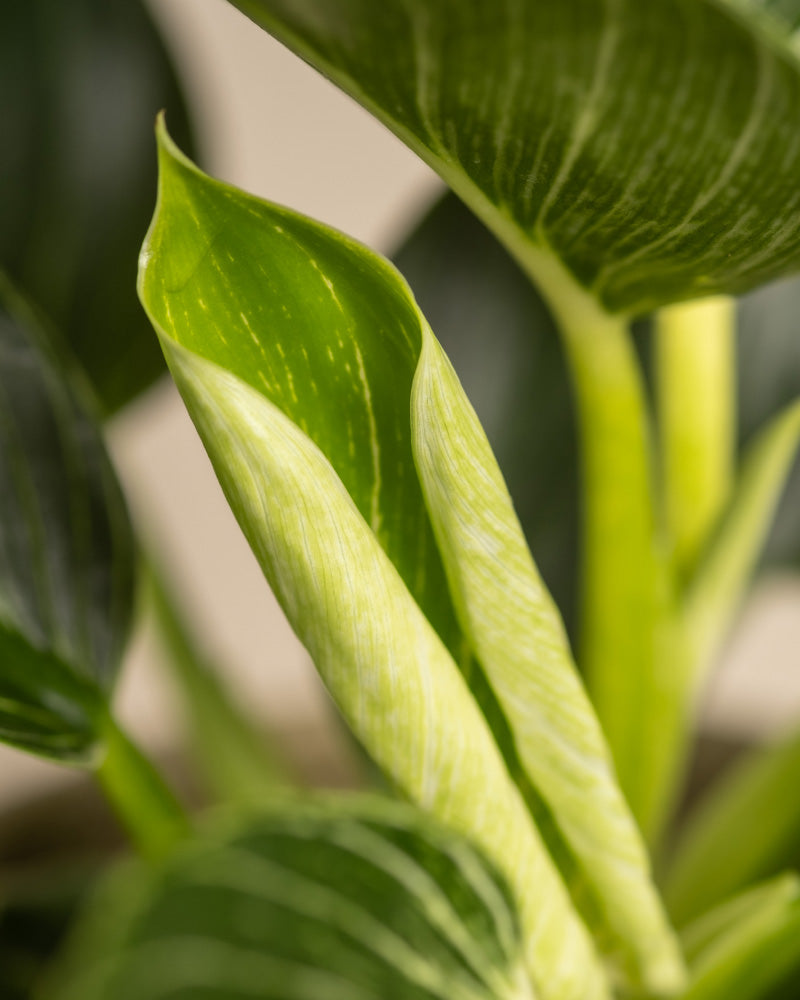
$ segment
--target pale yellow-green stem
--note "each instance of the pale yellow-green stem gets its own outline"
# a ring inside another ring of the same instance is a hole
[[[674,570],[680,582],[687,577],[729,498],[734,476],[736,417],[735,353],[735,302],[728,297],[715,297],[662,309],[656,320],[656,370],[665,517],[670,540]]]
[[[579,654],[589,687],[614,755],[621,784],[641,825],[647,825],[644,810],[650,779],[648,745],[653,728],[653,713],[658,711],[654,681],[654,637],[660,602],[660,569],[656,551],[652,491],[650,438],[645,397],[637,361],[626,323],[604,316],[591,323],[574,323],[568,314],[562,326],[577,403],[581,438],[583,481],[583,549],[582,612]]]

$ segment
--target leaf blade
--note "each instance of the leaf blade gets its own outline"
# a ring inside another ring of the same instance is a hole
[[[682,960],[650,878],[650,865],[638,829],[619,788],[608,748],[596,717],[574,667],[561,619],[537,572],[488,442],[453,370],[430,331],[426,330],[412,398],[412,426],[418,468],[462,624],[507,716],[520,760],[554,814],[555,820],[597,895],[609,923],[627,951],[628,973],[652,993],[670,993],[682,984]]]
[[[99,718],[110,694],[127,637],[133,602],[134,546],[123,498],[104,448],[91,404],[87,402],[80,379],[51,351],[34,317],[2,280],[3,314],[0,323],[0,470],[2,518],[0,577],[0,644],[3,650],[0,687],[6,710],[6,737],[14,744],[62,759],[84,758],[98,735]],[[21,724],[17,732],[10,728],[9,715]],[[45,729],[36,734],[36,718]]]
[[[162,197],[142,260],[139,291],[232,507],[279,601],[352,727],[378,763],[407,795],[477,841],[506,873],[520,900],[529,963],[543,997],[605,996],[605,976],[550,857],[541,842],[484,719],[447,647],[428,619],[418,572],[409,572],[410,585],[390,557],[404,536],[380,537],[384,519],[375,517],[375,410],[364,410],[367,400],[390,402],[390,432],[409,402],[396,409],[397,386],[410,386],[415,364],[406,333],[420,337],[419,322],[394,271],[362,247],[286,211],[257,201],[203,176],[172,149],[162,131]],[[331,365],[343,339],[342,302],[370,333],[353,347],[338,394],[331,386],[327,403],[320,391],[322,377],[303,380],[305,366]],[[270,269],[249,273],[253,260],[271,264],[277,247],[277,269],[298,266],[293,293],[264,308]],[[370,280],[384,283],[377,294],[399,300],[397,311],[387,310],[375,330],[369,322],[374,310]],[[411,456],[408,430],[398,444],[389,432],[378,441],[387,456]],[[250,343],[275,350],[275,364],[251,363]],[[277,336],[273,319],[284,303],[296,326]],[[524,886],[540,884],[549,913],[534,905]],[[360,434],[366,476],[347,483],[359,470],[353,459]],[[427,523],[417,482],[413,528]],[[387,345],[400,344],[406,352],[404,373],[396,352],[383,353]],[[415,549],[411,548],[424,573],[431,550]],[[233,278],[239,253],[246,253],[244,272]],[[269,397],[280,374],[286,390]],[[292,337],[298,365],[287,362]],[[322,322],[321,307],[333,317],[332,327]],[[368,302],[358,309],[358,287]],[[351,413],[358,413],[359,426],[350,425]],[[343,256],[335,268],[330,254]],[[237,342],[246,344],[237,360]],[[417,327],[403,326],[409,316]]]
[[[523,4],[391,3],[377,12],[361,0],[291,3],[284,0],[235,0],[235,5],[355,97],[426,159],[499,237],[548,293],[551,282],[541,255],[560,258],[573,280],[609,312],[641,313],[682,298],[741,291],[797,268],[800,203],[791,176],[800,146],[790,132],[800,84],[800,70],[782,36],[724,3],[656,0],[645,7],[630,0],[611,0],[603,4]],[[786,155],[777,165],[776,148]]]
[[[208,990],[231,996],[327,998],[353,996],[368,1000],[382,996],[421,1000],[454,996],[462,1000],[533,998],[522,967],[519,925],[507,889],[492,867],[470,845],[409,807],[377,801],[287,801],[206,836],[177,856],[148,884],[110,933],[116,937],[113,949],[89,943],[94,968],[84,960],[76,981],[55,996],[128,997],[149,1000],[164,990]],[[248,912],[249,921],[232,919],[237,912]]]

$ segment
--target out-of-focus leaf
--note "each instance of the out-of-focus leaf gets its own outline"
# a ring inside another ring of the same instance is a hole
[[[673,917],[682,924],[721,900],[759,880],[800,864],[800,797],[796,794],[800,772],[800,734],[791,739],[748,758],[723,778],[701,802],[681,832],[665,881],[666,897]],[[731,837],[730,830],[741,830],[740,836]]]
[[[0,257],[0,264],[63,332],[93,382],[107,411],[121,406],[163,371],[163,359],[136,300],[134,285],[137,254],[156,190],[156,171],[152,148],[152,120],[159,108],[169,107],[171,127],[187,143],[189,130],[182,96],[165,50],[140,0],[24,0],[0,5]]]
[[[693,964],[691,985],[682,996],[682,1000],[764,1000],[776,991],[786,997],[795,996],[800,968],[800,881],[792,875],[769,895],[753,901],[751,909],[715,938],[700,953]]]
[[[106,702],[112,688],[127,635],[132,606],[134,547],[126,509],[82,381],[53,351],[32,315],[3,283],[0,319],[0,739],[16,746],[59,759],[84,759],[99,733]]]
[[[585,288],[609,312],[641,313],[682,298],[742,291],[800,267],[800,192],[795,181],[800,150],[796,113],[800,87],[800,69],[778,20],[773,30],[746,5],[707,0],[612,0],[602,3],[579,0],[497,4],[457,0],[396,0],[376,6],[365,0],[234,0],[234,4],[348,91],[425,158],[504,241],[552,298],[564,299],[565,289]],[[554,255],[567,270],[552,267]]]
[[[705,912],[687,925],[680,935],[687,961],[692,965],[702,961],[703,954],[707,949],[715,947],[717,941],[737,926],[757,913],[783,908],[797,897],[800,880],[795,873],[788,873],[777,877],[733,897]]]
[[[0,895],[0,994],[4,1000],[33,1000],[45,966],[55,955],[63,941],[95,873],[86,867],[49,870],[46,875],[10,892],[5,887]]]
[[[775,511],[800,443],[800,399],[786,408],[764,428],[749,448],[742,461],[739,476],[728,505],[687,589],[685,597],[685,628],[694,653],[695,683],[699,682],[727,633],[766,540]]]
[[[492,445],[535,560],[571,632],[574,627],[578,522],[578,461],[571,393],[561,343],[548,309],[520,267],[487,228],[453,194],[446,195],[435,206],[392,258],[412,288],[416,299],[455,368]]]
[[[147,592],[168,654],[170,668],[178,682],[192,747],[192,756],[209,790],[218,801],[258,804],[268,800],[278,788],[291,783],[290,770],[278,747],[256,728],[253,720],[231,697],[218,671],[207,660],[196,646],[163,573],[150,561]]]
[[[794,400],[800,398],[800,279],[777,283],[755,291],[742,299],[739,311],[739,381],[740,435],[743,442],[748,443],[766,423]],[[763,555],[762,565],[800,568],[800,455],[795,458]]]
[[[533,994],[524,969],[522,940],[514,905],[500,875],[471,845],[411,808],[377,800],[291,803],[229,824],[227,830],[205,837],[178,854],[155,876],[144,875],[120,926],[107,928],[108,897],[95,921],[100,936],[85,935],[69,966],[73,973],[52,996],[63,1000],[153,1000],[165,996],[224,998],[228,1000],[287,997],[321,1000],[531,1000]]]

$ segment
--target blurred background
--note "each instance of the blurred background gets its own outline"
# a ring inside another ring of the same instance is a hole
[[[311,215],[386,253],[394,253],[443,190],[430,170],[364,111],[221,0],[148,0],[147,5],[172,59],[193,119],[197,157],[207,171],[247,190]],[[137,523],[161,558],[209,657],[224,667],[239,701],[295,749],[304,771],[332,784],[347,781],[354,765],[354,749],[344,737],[306,655],[289,630],[229,512],[196,435],[171,384],[165,378],[117,412],[108,425],[109,444]],[[800,716],[800,575],[779,571],[764,575],[745,608],[705,702],[702,721],[709,731],[737,740],[773,735]],[[180,734],[180,722],[153,630],[145,622],[136,632],[118,694],[119,712],[131,731],[158,754],[170,755]],[[62,769],[0,746],[0,812],[72,779]],[[463,371],[468,390],[480,393],[476,372]],[[135,274],[124,275],[133,288]]]

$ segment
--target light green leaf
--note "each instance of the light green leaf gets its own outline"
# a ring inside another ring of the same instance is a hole
[[[693,650],[692,662],[701,670],[707,669],[726,634],[758,559],[800,441],[800,399],[773,419],[750,446],[743,459],[738,480],[727,510],[698,567],[684,598],[685,627]],[[704,679],[695,671],[694,687]]]
[[[134,889],[134,900],[117,902],[123,911],[119,920],[98,920],[65,970],[74,973],[54,995],[62,1000],[154,1000],[165,996],[339,1000],[532,1000],[533,994],[524,969],[522,937],[512,900],[500,875],[471,845],[409,807],[378,800],[290,802],[234,823],[179,852],[159,873]],[[102,917],[115,910],[107,895],[102,902]]]
[[[12,745],[61,760],[85,760],[104,725],[102,719],[126,641],[132,606],[134,550],[126,509],[81,379],[53,349],[33,316],[0,275],[0,624],[0,738]]]
[[[783,908],[797,897],[800,880],[796,873],[786,873],[738,894],[702,914],[690,923],[680,935],[686,958],[690,965],[703,964],[703,953],[710,948],[714,948],[720,938],[757,913]]]
[[[796,182],[800,145],[795,112],[800,95],[800,67],[778,29],[772,32],[740,5],[712,0],[548,0],[494,4],[457,0],[390,0],[377,6],[366,0],[236,0],[234,4],[354,96],[427,160],[518,257],[549,297],[560,297],[545,257],[553,254],[565,265],[567,284],[584,287],[609,312],[640,313],[682,298],[741,291],[800,267],[800,191]]]
[[[577,583],[578,464],[574,414],[563,350],[553,321],[535,288],[500,243],[451,192],[437,203],[391,258],[409,283],[418,304],[456,370],[495,453],[538,568],[557,603],[569,631],[574,632]]]
[[[762,1000],[782,986],[788,987],[787,997],[795,993],[800,963],[800,881],[793,875],[759,896],[750,896],[750,908],[717,936],[699,954],[692,968],[692,981],[682,1000]]]
[[[800,734],[748,758],[721,780],[690,817],[677,842],[665,880],[665,890],[671,913],[679,923],[684,923],[710,906],[758,880],[800,863],[800,800],[796,792],[800,773]],[[737,836],[731,836],[731,830],[743,831]]]
[[[526,957],[543,998],[605,996],[604,978],[586,933],[514,785],[484,717],[434,625],[443,622],[455,649],[462,647],[415,470],[409,425],[410,399],[425,328],[404,283],[386,262],[337,233],[208,179],[176,151],[162,130],[160,203],[143,252],[139,291],[232,507],[280,602],[354,731],[379,764],[405,794],[478,843],[493,858],[517,894],[526,941]]]
[[[423,328],[423,342],[412,394],[412,428],[415,457],[462,625],[505,713],[521,763],[548,804],[561,831],[597,895],[608,922],[634,956],[629,974],[640,977],[651,991],[669,990],[679,985],[681,962],[649,877],[649,863],[639,834],[619,789],[602,732],[574,668],[560,617],[535,568],[501,475],[478,420],[440,346],[427,328]]]

